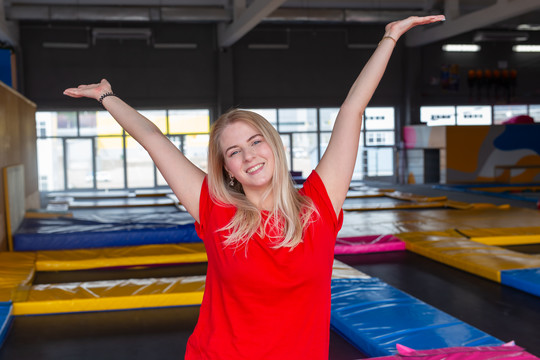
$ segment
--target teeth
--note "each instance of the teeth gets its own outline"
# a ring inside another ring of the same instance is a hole
[[[247,170],[247,173],[251,173],[259,169],[264,165],[262,164],[260,164],[256,166]]]

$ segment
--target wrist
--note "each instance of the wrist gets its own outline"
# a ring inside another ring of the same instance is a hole
[[[380,41],[378,45],[382,45],[380,44],[384,42],[382,41],[390,41],[394,43],[394,45],[397,45],[397,40],[395,36],[385,34]]]
[[[111,91],[106,91],[108,92],[103,93],[97,100],[102,107],[103,107],[103,100],[107,97],[112,96],[116,97],[118,96]]]

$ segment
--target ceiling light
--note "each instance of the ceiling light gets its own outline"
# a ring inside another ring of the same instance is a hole
[[[521,24],[517,26],[517,30],[532,31],[540,31],[540,24]]]
[[[448,52],[477,52],[481,49],[480,45],[474,44],[445,44],[442,46],[442,50]]]
[[[505,41],[509,41],[514,42],[527,41],[529,37],[528,33],[524,32],[514,31],[479,31],[474,34],[473,42],[492,41],[498,42]]]
[[[540,45],[514,45],[512,49],[513,49],[514,52],[540,52]]]

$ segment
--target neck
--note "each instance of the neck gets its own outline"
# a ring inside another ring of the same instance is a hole
[[[267,197],[263,199],[263,197],[264,191],[248,191],[250,192],[245,192],[246,194],[247,199],[252,203],[261,211],[272,211],[274,207],[274,198],[272,193],[267,196]]]

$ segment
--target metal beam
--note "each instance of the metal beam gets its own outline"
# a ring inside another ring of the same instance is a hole
[[[237,41],[262,21],[265,17],[271,13],[287,0],[255,0],[250,6],[241,11],[237,8],[235,8],[235,13],[240,13],[239,17],[234,19],[233,22],[227,25],[223,24],[220,27],[218,31],[218,39],[220,47],[229,47]]]
[[[410,47],[424,45],[449,38],[464,33],[477,29],[489,26],[502,21],[540,9],[540,0],[497,0],[496,4],[490,6],[480,10],[452,19],[447,19],[444,23],[424,28],[420,27],[412,30],[406,35],[406,45]]]

